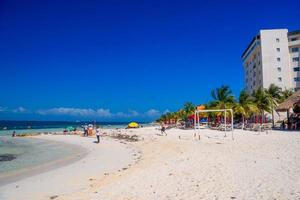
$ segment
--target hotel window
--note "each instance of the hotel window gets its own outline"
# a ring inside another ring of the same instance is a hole
[[[279,62],[282,60],[278,57],[277,60]]]
[[[293,60],[293,62],[298,62],[299,61],[299,57],[294,57]]]
[[[298,82],[300,81],[300,77],[295,77],[294,80]]]
[[[282,82],[282,78],[280,77],[278,77],[278,81],[281,82]]]
[[[280,39],[278,38],[276,38],[276,42],[280,42]]]
[[[281,72],[281,67],[279,67],[277,68],[278,72]]]
[[[299,47],[295,47],[291,49],[291,52],[299,52]]]
[[[280,48],[276,48],[277,52],[280,52]]]
[[[300,71],[300,67],[295,67],[294,70],[296,72]]]
[[[295,41],[299,39],[297,37],[295,38],[291,38],[291,41]]]

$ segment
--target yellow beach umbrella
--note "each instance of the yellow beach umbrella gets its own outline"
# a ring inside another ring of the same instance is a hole
[[[132,122],[128,124],[128,128],[138,128],[139,126],[139,124],[135,122]]]

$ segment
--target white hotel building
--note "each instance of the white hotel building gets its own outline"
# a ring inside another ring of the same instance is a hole
[[[267,88],[273,83],[283,89],[292,89],[296,91],[300,91],[300,66],[299,62],[300,52],[300,31],[288,32],[288,29],[274,29],[270,30],[261,30],[258,35],[255,36],[241,56],[243,64],[245,76],[245,89],[251,93],[260,87]]]

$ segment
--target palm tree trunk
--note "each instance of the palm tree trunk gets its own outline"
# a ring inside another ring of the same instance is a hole
[[[244,116],[242,116],[242,130],[244,130],[244,125],[245,121]]]
[[[275,125],[274,118],[274,110],[272,108],[272,127],[276,126]]]

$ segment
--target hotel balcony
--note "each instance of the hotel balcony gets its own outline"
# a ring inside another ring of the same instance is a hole
[[[293,41],[289,41],[289,46],[300,46],[300,39]]]

